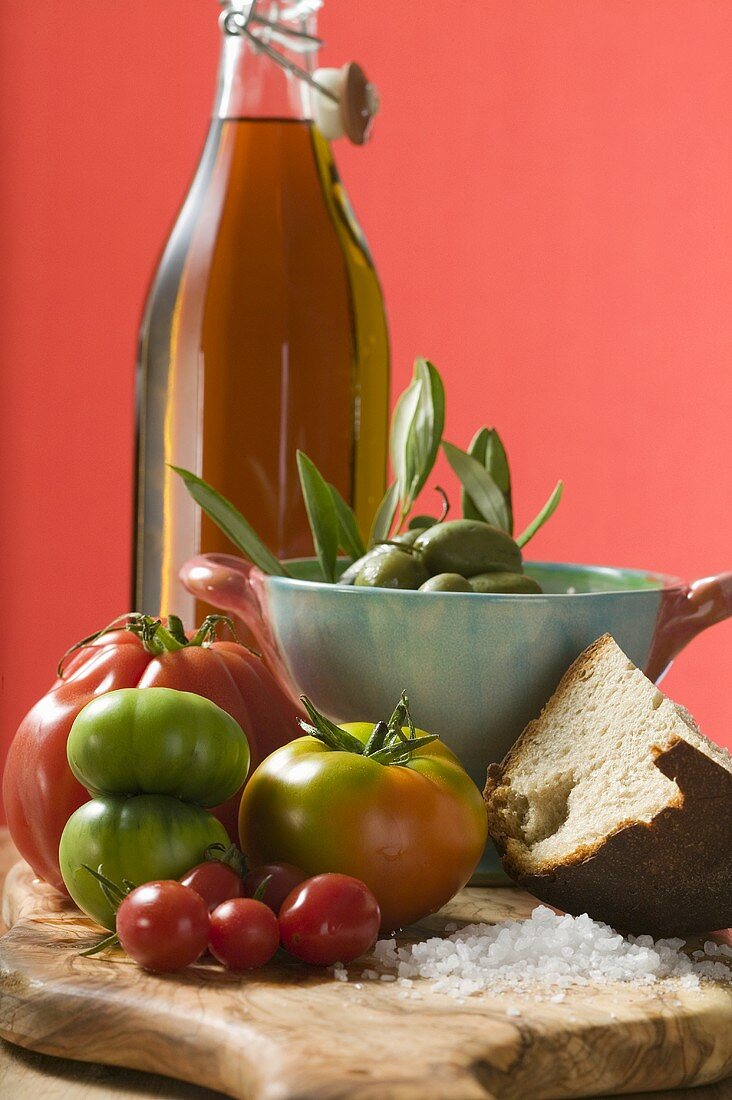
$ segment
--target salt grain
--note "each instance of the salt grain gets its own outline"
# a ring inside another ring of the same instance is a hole
[[[560,1003],[569,987],[603,986],[617,981],[641,987],[674,978],[683,989],[698,989],[701,977],[732,981],[732,969],[720,959],[732,957],[732,948],[707,940],[703,955],[695,951],[693,959],[682,952],[683,939],[654,940],[648,936],[624,938],[607,926],[585,916],[558,915],[545,906],[538,906],[527,920],[469,925],[450,934],[399,947],[393,939],[378,941],[373,952],[382,974],[366,969],[361,976],[365,979],[398,980],[402,988],[419,978],[432,980],[432,990],[460,998],[485,991],[543,992],[560,991],[549,999]],[[519,1010],[507,1010],[512,1016]]]

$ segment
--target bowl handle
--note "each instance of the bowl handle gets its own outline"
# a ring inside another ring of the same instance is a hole
[[[198,599],[241,620],[250,631],[268,666],[288,694],[292,696],[292,690],[283,667],[268,621],[265,575],[253,565],[240,557],[222,554],[204,554],[187,561],[180,570],[180,578],[186,589]]]
[[[654,681],[660,680],[671,662],[684,647],[698,634],[705,629],[732,616],[732,572],[728,572],[698,580],[687,586],[671,589],[662,593],[662,600],[651,649],[646,668],[646,674]]]

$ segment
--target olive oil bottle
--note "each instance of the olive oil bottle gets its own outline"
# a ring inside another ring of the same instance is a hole
[[[354,508],[364,529],[383,495],[386,465],[389,372],[387,330],[380,286],[369,252],[341,184],[328,144],[312,120],[310,86],[277,64],[249,38],[225,33],[215,112],[198,169],[155,275],[142,322],[138,372],[137,514],[133,606],[149,613],[175,613],[192,622],[195,607],[177,579],[185,560],[201,552],[235,552],[223,535],[197,510],[171,464],[194,470],[232,501],[279,557],[302,556],[313,553],[297,475],[296,449],[303,449]],[[313,15],[296,18],[292,30],[313,29]]]

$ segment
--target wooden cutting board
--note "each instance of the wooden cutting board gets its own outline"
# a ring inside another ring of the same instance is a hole
[[[511,995],[470,997],[463,1003],[427,991],[416,1001],[392,982],[357,982],[364,963],[351,966],[352,980],[346,984],[292,962],[275,963],[248,976],[233,975],[205,962],[176,975],[161,977],[143,972],[119,951],[84,959],[77,952],[98,939],[98,929],[50,888],[35,881],[23,863],[15,865],[5,884],[3,914],[11,929],[0,941],[0,1034],[9,1041],[44,1053],[162,1073],[248,1100],[515,1100],[616,1094],[702,1084],[732,1075],[732,985],[710,982],[698,991],[623,988],[569,991],[565,1002],[557,1004]],[[424,931],[442,930],[446,922],[496,921],[526,917],[537,902],[519,889],[467,889],[420,928]]]

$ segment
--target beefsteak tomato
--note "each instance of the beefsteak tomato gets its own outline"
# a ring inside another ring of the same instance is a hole
[[[179,622],[171,617],[167,625],[149,616],[133,614],[121,617],[116,624],[78,644],[47,694],[31,709],[22,722],[11,745],[3,778],[3,797],[10,832],[15,845],[37,875],[61,891],[66,892],[59,868],[58,848],[62,831],[71,814],[89,798],[86,790],[73,775],[67,761],[67,738],[77,714],[92,699],[118,688],[162,686],[196,693],[213,701],[235,719],[247,735],[253,768],[275,749],[298,736],[297,718],[303,713],[260,658],[238,642],[215,639],[220,616],[210,616],[192,638],[187,638]],[[235,841],[240,791],[212,811]]]

